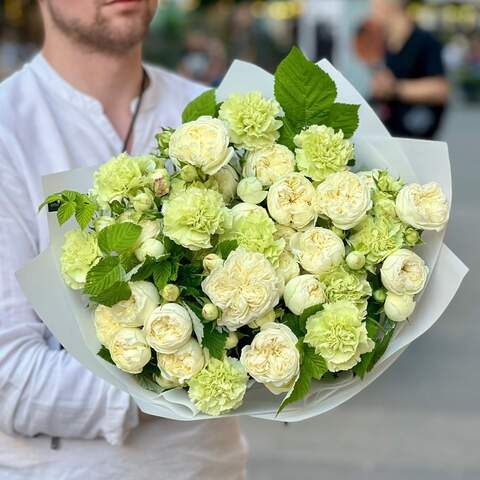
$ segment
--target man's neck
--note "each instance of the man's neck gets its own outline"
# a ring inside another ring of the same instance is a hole
[[[403,14],[394,17],[388,26],[386,30],[386,36],[388,49],[393,52],[399,52],[403,47],[409,38],[415,25],[407,15]]]

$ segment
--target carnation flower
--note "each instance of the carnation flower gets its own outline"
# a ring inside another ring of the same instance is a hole
[[[336,134],[333,129],[324,125],[314,125],[296,135],[294,140],[297,147],[296,152],[296,161],[297,167],[300,172],[316,181],[323,181],[329,174],[345,170],[347,169],[348,162],[353,158],[353,146],[348,140],[344,139],[344,134],[340,129]]]
[[[217,416],[228,412],[239,407],[242,403],[246,390],[248,378],[247,372],[238,359],[227,357],[221,360],[211,357],[206,367],[197,374],[188,382],[189,388],[188,394],[190,399],[193,403],[200,411],[209,415]]]
[[[280,107],[277,101],[267,99],[259,92],[251,92],[244,95],[238,94],[234,94],[224,101],[219,112],[219,117],[227,126],[230,137],[233,143],[239,148],[244,148],[247,150],[253,150],[270,146],[279,138],[279,130],[283,124],[281,120],[277,119],[280,113]]]
[[[62,275],[66,284],[73,289],[80,289],[84,287],[88,271],[97,263],[100,258],[100,252],[97,241],[96,235],[80,229],[74,229],[66,232],[60,260]]]
[[[308,318],[306,326],[307,332],[304,341],[315,349],[316,353],[322,356],[326,361],[328,370],[334,372],[348,370],[355,366],[360,360],[362,354],[372,351],[375,345],[374,341],[369,338],[365,324],[362,320],[362,314],[355,305],[347,301],[342,301],[330,304],[326,304],[322,310]]]
[[[211,247],[211,236],[217,233],[221,233],[228,214],[224,204],[222,195],[214,190],[192,187],[169,198],[164,202],[162,210],[164,217],[164,234],[175,242],[191,250],[199,250]]]

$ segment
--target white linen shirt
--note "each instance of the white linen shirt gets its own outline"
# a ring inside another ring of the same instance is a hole
[[[120,153],[123,142],[110,123],[98,101],[75,89],[60,77],[40,54],[19,71],[0,85],[0,479],[72,480],[89,478],[93,480],[117,478],[127,479],[244,479],[245,449],[237,421],[233,419],[196,422],[183,422],[156,418],[138,425],[138,410],[130,397],[92,374],[65,351],[58,350],[58,344],[27,302],[14,276],[15,271],[48,246],[46,213],[37,214],[37,207],[43,199],[40,176],[79,167],[97,165]],[[154,134],[162,127],[177,126],[184,106],[205,88],[158,68],[146,66],[150,83],[145,93],[134,128],[132,154],[148,153],[154,147]],[[50,435],[62,438],[59,451],[50,449]],[[123,442],[132,428],[132,434]]]

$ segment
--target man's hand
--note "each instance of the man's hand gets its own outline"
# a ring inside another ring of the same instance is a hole
[[[397,81],[395,77],[392,72],[388,69],[383,69],[375,74],[372,79],[372,94],[375,99],[382,100],[390,100],[395,96],[396,92],[396,87]]]

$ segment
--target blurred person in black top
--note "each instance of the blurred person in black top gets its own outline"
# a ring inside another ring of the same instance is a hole
[[[441,45],[431,34],[417,27],[407,13],[405,8],[409,0],[371,0],[374,20],[382,27],[385,41],[384,64],[372,77],[372,94],[379,114],[392,135],[403,137],[425,138],[429,139],[434,137],[440,125],[449,96],[449,86],[441,56]]]

